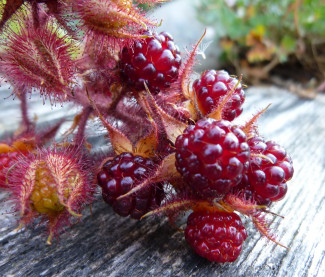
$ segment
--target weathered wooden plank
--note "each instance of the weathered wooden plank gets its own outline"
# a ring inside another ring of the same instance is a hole
[[[325,96],[321,95],[313,101],[300,99],[286,91],[273,87],[268,88],[252,88],[248,90],[243,121],[260,108],[266,107],[271,101],[272,105],[260,121],[260,132],[266,139],[274,139],[286,148],[294,160],[295,176],[290,183],[287,198],[273,206],[273,211],[285,216],[285,219],[275,218],[271,226],[281,242],[290,247],[288,251],[263,238],[252,228],[252,224],[247,223],[249,237],[245,243],[243,252],[235,263],[223,265],[211,263],[193,253],[185,242],[182,234],[174,230],[164,219],[147,218],[139,222],[129,219],[121,218],[115,215],[110,208],[100,201],[94,204],[92,217],[88,209],[84,211],[83,221],[76,225],[51,246],[45,244],[46,234],[43,225],[34,225],[27,229],[23,229],[18,232],[13,231],[17,226],[16,219],[5,202],[6,194],[0,193],[0,264],[0,271],[2,276],[86,276],[90,275],[103,276],[254,276],[325,276],[325,267],[324,263],[325,247],[322,235],[325,230],[324,198],[325,194],[325,161],[324,157],[325,149]],[[19,102],[0,101],[1,132],[14,129],[11,120],[18,124],[16,106]],[[67,115],[71,119],[74,112],[68,108],[50,110],[33,101],[33,111],[38,114],[40,121],[44,122]],[[93,137],[97,147],[104,142],[101,131]],[[95,133],[97,128],[92,128],[91,134]]]

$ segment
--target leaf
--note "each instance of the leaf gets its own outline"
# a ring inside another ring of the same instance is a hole
[[[295,51],[296,47],[296,39],[287,35],[283,37],[280,44],[283,49],[284,49],[286,53],[291,53]]]

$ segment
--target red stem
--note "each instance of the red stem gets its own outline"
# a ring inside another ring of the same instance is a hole
[[[83,108],[81,117],[80,118],[78,129],[77,133],[75,137],[75,142],[78,146],[79,145],[83,142],[84,138],[85,129],[87,121],[90,115],[93,110],[92,107],[88,106]]]
[[[33,125],[29,118],[28,114],[27,99],[27,94],[24,90],[20,95],[21,104],[22,120],[22,125],[26,128],[26,132],[29,132]]]

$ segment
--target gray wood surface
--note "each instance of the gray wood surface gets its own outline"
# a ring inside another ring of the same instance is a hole
[[[274,139],[286,148],[291,155],[294,162],[295,173],[292,181],[288,184],[289,189],[286,198],[273,206],[272,211],[284,215],[285,219],[269,217],[272,221],[271,229],[277,234],[279,241],[290,247],[288,251],[261,237],[247,220],[249,236],[244,245],[244,251],[235,263],[222,265],[212,263],[196,255],[185,242],[182,234],[171,227],[165,219],[149,218],[139,221],[119,217],[99,199],[94,205],[92,216],[86,208],[82,221],[63,234],[58,242],[54,242],[52,246],[45,245],[46,235],[44,226],[35,224],[16,233],[17,219],[6,202],[7,194],[0,191],[0,276],[186,276],[325,276],[325,241],[323,237],[325,228],[325,95],[320,95],[314,100],[305,100],[276,87],[255,87],[247,90],[247,100],[242,121],[246,119],[257,110],[272,102],[272,105],[260,120],[260,132],[267,139]],[[0,89],[0,137],[4,132],[14,130],[19,121],[18,101],[2,100],[9,92],[4,87]],[[40,123],[58,119],[64,116],[71,119],[76,111],[67,105],[63,109],[59,107],[51,109],[32,99],[31,112],[38,115]],[[96,128],[96,123],[90,121],[92,141],[96,143],[96,147],[104,146],[103,130]]]

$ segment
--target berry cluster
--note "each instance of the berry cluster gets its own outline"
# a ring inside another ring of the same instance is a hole
[[[13,93],[21,102],[22,124],[9,141],[0,143],[0,187],[9,190],[21,217],[21,224],[28,224],[39,216],[47,222],[50,234],[47,242],[68,224],[79,219],[83,207],[92,201],[96,184],[100,187],[103,199],[118,215],[138,219],[154,214],[167,215],[171,222],[184,211],[191,210],[184,232],[186,240],[196,253],[212,261],[221,263],[236,261],[248,236],[240,217],[249,217],[261,234],[276,242],[268,229],[264,214],[272,203],[281,200],[287,192],[287,183],[293,176],[292,162],[286,151],[275,142],[266,141],[258,134],[257,121],[264,109],[243,125],[232,123],[242,113],[245,94],[241,80],[231,76],[225,71],[208,70],[192,83],[192,74],[201,38],[187,55],[182,54],[169,33],[165,32],[157,34],[154,27],[159,24],[149,19],[145,11],[130,0],[24,1],[7,1],[0,6],[3,10],[0,26],[4,39],[0,44],[0,75],[13,86]],[[71,127],[60,142],[54,139],[62,121],[47,130],[37,129],[28,116],[27,97],[30,92],[40,93],[44,100],[63,103],[72,102],[81,107],[81,112],[75,118]],[[100,158],[91,151],[92,145],[88,143],[85,134],[86,125],[91,117],[97,117],[107,131],[113,151]],[[15,32],[8,27],[11,18],[16,19],[19,27]],[[140,3],[155,4],[166,0],[141,0]],[[21,13],[19,7],[23,5],[28,12]]]

